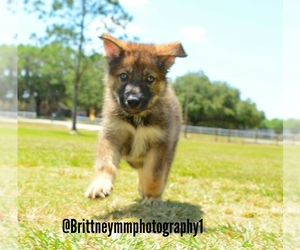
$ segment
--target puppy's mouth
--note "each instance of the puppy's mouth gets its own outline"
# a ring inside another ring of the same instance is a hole
[[[144,109],[136,109],[127,107],[127,108],[124,109],[125,112],[132,115],[140,114],[143,110]]]

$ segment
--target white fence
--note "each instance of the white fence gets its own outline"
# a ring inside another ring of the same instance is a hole
[[[228,137],[227,142],[233,141],[237,138],[242,138],[251,139],[252,142],[257,142],[257,140],[264,140],[275,141],[275,143],[285,141],[291,142],[293,144],[300,144],[300,134],[295,134],[288,130],[284,130],[284,134],[277,134],[274,130],[270,129],[249,129],[245,130],[237,129],[229,129],[209,127],[195,126],[188,126],[182,125],[181,130],[182,132],[193,133],[201,134],[214,135],[216,141],[221,137]],[[36,113],[34,112],[20,111],[16,112],[0,111],[0,117],[11,118],[15,118],[19,117],[32,119],[36,118]],[[92,122],[89,117],[77,116],[77,122],[80,123],[99,124],[102,122],[102,118],[95,118]]]
[[[38,116],[36,116],[36,112],[21,111],[18,111],[18,115],[19,117],[28,118],[34,119]]]
[[[187,131],[188,133],[192,133],[207,134],[219,136],[234,137],[252,138],[269,139],[274,139],[275,136],[279,136],[274,132],[276,131],[269,129],[253,129],[245,130],[231,129],[217,128],[211,127],[191,126],[187,126],[187,128],[184,124],[181,128],[182,132]]]
[[[103,119],[101,118],[96,118],[93,120],[92,120],[88,117],[81,116],[77,116],[76,119],[78,122],[84,123],[88,123],[99,124],[101,123]]]
[[[17,118],[17,112],[11,111],[0,111],[0,118],[4,118],[15,119]]]
[[[250,129],[246,130],[232,129],[216,128],[210,127],[192,126],[188,126],[182,125],[181,130],[182,132],[202,134],[203,135],[213,135],[213,139],[211,136],[209,140],[214,140],[215,142],[219,141],[250,143],[276,144],[279,145],[283,144],[287,144],[300,145],[300,133],[295,134],[285,128],[283,134],[277,134],[274,130],[270,129]]]
[[[17,117],[29,118],[33,119],[36,118],[36,112],[19,111],[18,112],[14,111],[0,111],[0,117],[4,118],[8,118],[17,119]]]

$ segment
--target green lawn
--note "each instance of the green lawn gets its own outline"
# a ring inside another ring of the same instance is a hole
[[[17,216],[17,186],[17,122],[12,120],[4,119],[3,121],[0,117],[0,249],[15,249],[17,241],[18,230],[17,229],[18,225]],[[9,245],[12,248],[8,248]]]
[[[163,196],[165,202],[162,206],[141,205],[136,182],[137,174],[124,161],[120,166],[112,195],[105,200],[91,200],[84,197],[84,193],[93,177],[93,165],[98,134],[94,132],[80,131],[80,135],[70,135],[68,129],[61,126],[19,123],[18,136],[18,207],[19,232],[18,237],[20,249],[185,249],[282,249],[282,147],[274,145],[219,143],[203,141],[199,135],[191,135],[189,139],[181,138],[168,183]],[[203,218],[205,232],[194,237],[190,234],[185,234],[182,238],[179,234],[171,233],[167,238],[157,233],[139,234],[134,237],[130,234],[115,234],[109,237],[105,234],[63,234],[61,226],[63,218],[74,218],[78,220],[113,221],[137,222],[141,219],[151,222],[153,220],[164,222],[198,221]]]

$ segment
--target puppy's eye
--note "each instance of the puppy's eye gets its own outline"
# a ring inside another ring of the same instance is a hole
[[[147,80],[148,83],[150,83],[154,82],[155,78],[153,76],[149,75],[146,80]]]
[[[119,76],[122,81],[124,81],[128,80],[128,75],[125,73],[121,73],[120,76]]]

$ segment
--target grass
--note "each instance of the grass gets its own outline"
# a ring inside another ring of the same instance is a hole
[[[17,202],[16,198],[17,194],[17,125],[16,121],[11,121],[7,119],[0,119],[0,178],[0,245],[0,249],[10,249],[5,246],[10,246],[16,249],[17,243],[17,236],[18,232],[16,229],[18,225],[16,216],[17,212]]]
[[[84,197],[84,193],[93,177],[93,165],[98,134],[94,132],[80,131],[80,135],[70,135],[65,127],[50,125],[19,123],[18,134],[18,243],[20,249],[191,249],[282,249],[282,147],[274,145],[238,144],[203,141],[200,135],[190,135],[188,139],[180,138],[176,156],[164,194],[165,203],[161,206],[141,205],[136,182],[137,174],[123,161],[120,166],[112,195],[104,200],[90,200]],[[177,222],[203,219],[205,232],[194,237],[190,234],[186,234],[182,237],[174,232],[165,238],[160,234],[139,234],[134,237],[130,234],[115,234],[110,237],[105,234],[63,234],[61,226],[63,218],[74,218],[80,221],[90,219],[97,221],[119,221],[136,222],[140,219],[146,221]]]
[[[300,181],[299,183],[300,177],[299,165],[300,155],[300,147],[297,147],[289,145],[284,147],[283,175],[284,184],[283,188],[284,192],[283,209],[284,207],[283,225],[284,245],[290,247],[290,249],[299,249],[300,235]]]

